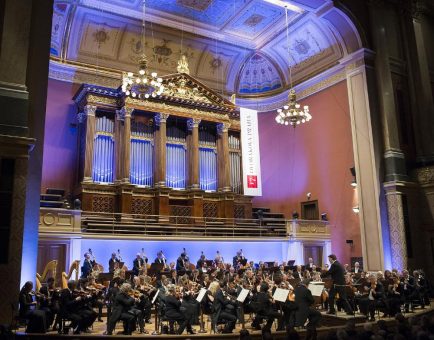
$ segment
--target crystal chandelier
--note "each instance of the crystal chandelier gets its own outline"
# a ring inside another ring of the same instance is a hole
[[[275,117],[277,123],[284,125],[291,125],[294,127],[302,123],[308,122],[312,117],[309,111],[308,106],[304,106],[301,110],[301,105],[296,102],[296,95],[294,89],[290,89],[288,99],[289,97],[289,102],[281,108],[277,110],[278,115]]]
[[[161,95],[164,91],[164,87],[162,83],[162,78],[157,76],[156,72],[149,73],[148,66],[147,68],[148,61],[145,52],[145,17],[146,1],[143,0],[142,25],[141,43],[142,53],[138,62],[139,70],[138,75],[133,74],[133,72],[123,72],[123,79],[121,88],[123,93],[127,96],[142,99],[151,97],[155,98],[157,95]]]
[[[301,105],[296,102],[296,94],[292,82],[292,68],[290,63],[289,69],[289,73],[290,87],[288,98],[289,100],[287,104],[277,110],[277,114],[275,118],[276,122],[283,125],[290,125],[294,127],[298,125],[302,124],[311,120],[313,118],[309,112],[309,108],[306,104],[301,110]],[[288,9],[285,5],[286,31],[286,37],[288,49],[288,55],[290,54],[289,37],[288,14]]]

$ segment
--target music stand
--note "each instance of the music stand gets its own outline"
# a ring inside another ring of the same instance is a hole
[[[160,263],[153,263],[150,266],[149,270],[148,268],[148,275],[151,276],[155,275],[158,276],[160,274],[164,267],[164,264]]]

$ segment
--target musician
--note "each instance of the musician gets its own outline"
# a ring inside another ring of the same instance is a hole
[[[114,299],[113,309],[109,320],[108,321],[107,330],[104,335],[112,335],[112,333],[115,328],[117,321],[122,320],[124,323],[124,335],[131,335],[133,330],[135,318],[134,314],[130,312],[136,300],[128,294],[131,292],[131,285],[127,283],[123,283],[119,289],[119,292]]]
[[[247,260],[243,255],[241,250],[239,251],[237,251],[236,256],[233,257],[233,266],[234,268],[238,268],[243,265],[247,262]]]
[[[377,307],[384,307],[388,315],[386,305],[384,299],[385,298],[383,285],[377,280],[377,276],[372,273],[369,277],[369,282],[367,287],[369,292],[366,298],[361,300],[359,303],[361,313],[367,315],[369,312],[369,321],[375,321],[375,311]]]
[[[154,263],[159,264],[163,264],[164,267],[166,264],[166,260],[164,256],[162,251],[159,251],[157,254],[157,256],[154,261]]]
[[[89,277],[86,289],[91,291],[92,292],[91,297],[91,306],[97,308],[98,308],[98,315],[97,317],[99,322],[103,322],[102,315],[102,310],[105,303],[105,299],[104,294],[105,286],[101,284],[97,284],[96,281],[95,277]]]
[[[254,321],[252,323],[252,327],[259,330],[263,318],[267,319],[267,323],[263,328],[263,330],[271,330],[272,322],[273,324],[274,319],[278,318],[278,330],[283,330],[282,315],[278,312],[273,309],[272,300],[269,291],[269,287],[268,283],[264,281],[260,284],[260,288],[259,292],[256,297],[256,301],[258,308]]]
[[[71,326],[74,330],[74,334],[80,334],[80,332],[88,332],[88,328],[91,326],[97,317],[97,313],[88,307],[87,304],[89,302],[90,296],[82,292],[76,291],[76,285],[75,281],[69,281],[67,288],[62,290],[61,295],[60,312],[62,316],[71,320]]]
[[[180,295],[176,291],[176,286],[171,284],[167,287],[168,291],[168,295],[165,298],[165,316],[168,320],[173,321],[177,321],[179,325],[178,334],[182,334],[186,327],[189,334],[195,334],[192,328],[189,320],[184,317],[184,313],[181,310],[181,302],[179,301]],[[173,325],[170,326],[173,327]]]
[[[95,260],[91,260],[91,254],[88,252],[87,251],[84,255],[85,259],[81,268],[82,276],[81,274],[81,279],[85,279],[91,274],[93,267],[95,264],[96,263]]]
[[[111,258],[109,260],[109,271],[110,273],[114,272],[115,268],[115,264],[117,263],[119,264],[121,262],[117,257],[116,253],[112,253]]]
[[[60,307],[60,289],[56,289],[54,285],[55,281],[53,277],[47,278],[47,285],[41,287],[39,293],[42,298],[39,303],[40,303],[40,309],[46,311],[47,325],[49,326],[53,323],[55,315],[59,313]],[[60,319],[58,317],[55,324],[53,329],[55,330],[57,325],[60,323]]]
[[[176,270],[179,271],[186,271],[190,268],[187,267],[187,259],[185,251],[180,254],[180,257],[178,257],[176,265]]]
[[[390,283],[387,290],[387,297],[389,309],[389,315],[393,317],[397,314],[401,312],[401,306],[404,301],[403,292],[403,284],[399,279],[397,276],[395,276],[391,278],[392,282],[389,281]]]
[[[301,279],[303,278],[302,267],[299,265],[296,266],[296,270],[297,271],[293,272],[293,277],[296,279]]]
[[[328,257],[330,264],[331,264],[329,270],[322,276],[330,276],[333,281],[333,285],[329,293],[329,310],[327,314],[335,314],[335,299],[336,293],[338,293],[345,311],[349,315],[353,315],[352,309],[347,299],[347,296],[345,288],[345,271],[343,266],[339,263],[335,254],[330,254]]]
[[[217,251],[216,254],[214,261],[216,267],[218,267],[219,264],[224,262],[224,260],[219,251]]]
[[[314,259],[310,257],[308,258],[308,262],[305,266],[306,269],[309,270],[313,270],[313,268],[315,265],[313,260]]]
[[[417,294],[415,288],[415,282],[414,277],[410,276],[408,270],[403,270],[402,272],[402,276],[401,281],[403,284],[403,289],[405,304],[405,312],[408,313],[409,311],[410,302],[413,298],[414,299]]]
[[[204,263],[206,268],[206,258],[204,254],[202,253],[198,261],[197,260],[197,264],[196,268],[200,268],[204,267]]]
[[[209,287],[209,297],[213,302],[212,328],[216,331],[217,323],[224,320],[225,324],[222,333],[232,333],[236,323],[237,317],[234,315],[235,309],[233,305],[230,300],[225,297],[219,283],[217,281],[213,281]]]
[[[352,268],[351,272],[357,274],[361,273],[362,270],[361,270],[359,262],[355,262],[354,264],[354,268]]]
[[[307,287],[309,283],[309,280],[304,280],[299,283],[294,292],[295,296],[295,304],[297,307],[295,314],[295,326],[301,327],[305,325],[307,319],[309,321],[307,328],[308,333],[306,336],[310,333],[313,339],[317,338],[316,337],[316,328],[318,325],[321,318],[321,313],[314,308],[310,307],[314,304],[314,299],[311,292]]]
[[[144,268],[145,267],[148,260],[146,256],[144,260],[141,253],[138,253],[136,254],[136,258],[133,262],[133,267],[132,271],[134,276],[139,276],[140,273]]]
[[[19,296],[19,313],[20,323],[24,323],[25,320],[28,320],[26,332],[31,333],[45,333],[47,329],[46,313],[44,311],[36,309],[37,305],[37,301],[33,301],[33,295],[36,295],[33,291],[33,284],[31,281],[27,281],[24,285],[20,291]]]

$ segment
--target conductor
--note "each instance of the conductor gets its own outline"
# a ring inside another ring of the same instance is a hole
[[[337,258],[335,254],[329,254],[328,258],[331,265],[329,269],[326,273],[321,276],[325,277],[330,276],[333,281],[333,285],[329,293],[329,310],[327,314],[336,314],[335,307],[335,298],[337,292],[338,294],[343,306],[345,311],[347,315],[353,315],[353,311],[347,299],[347,296],[345,288],[345,270],[341,263],[337,261]]]

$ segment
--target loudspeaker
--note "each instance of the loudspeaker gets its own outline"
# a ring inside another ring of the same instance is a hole
[[[356,177],[356,172],[355,167],[351,167],[350,170],[351,173],[353,177]]]
[[[346,240],[347,245],[348,244],[352,244],[351,245],[353,244],[353,240]]]

